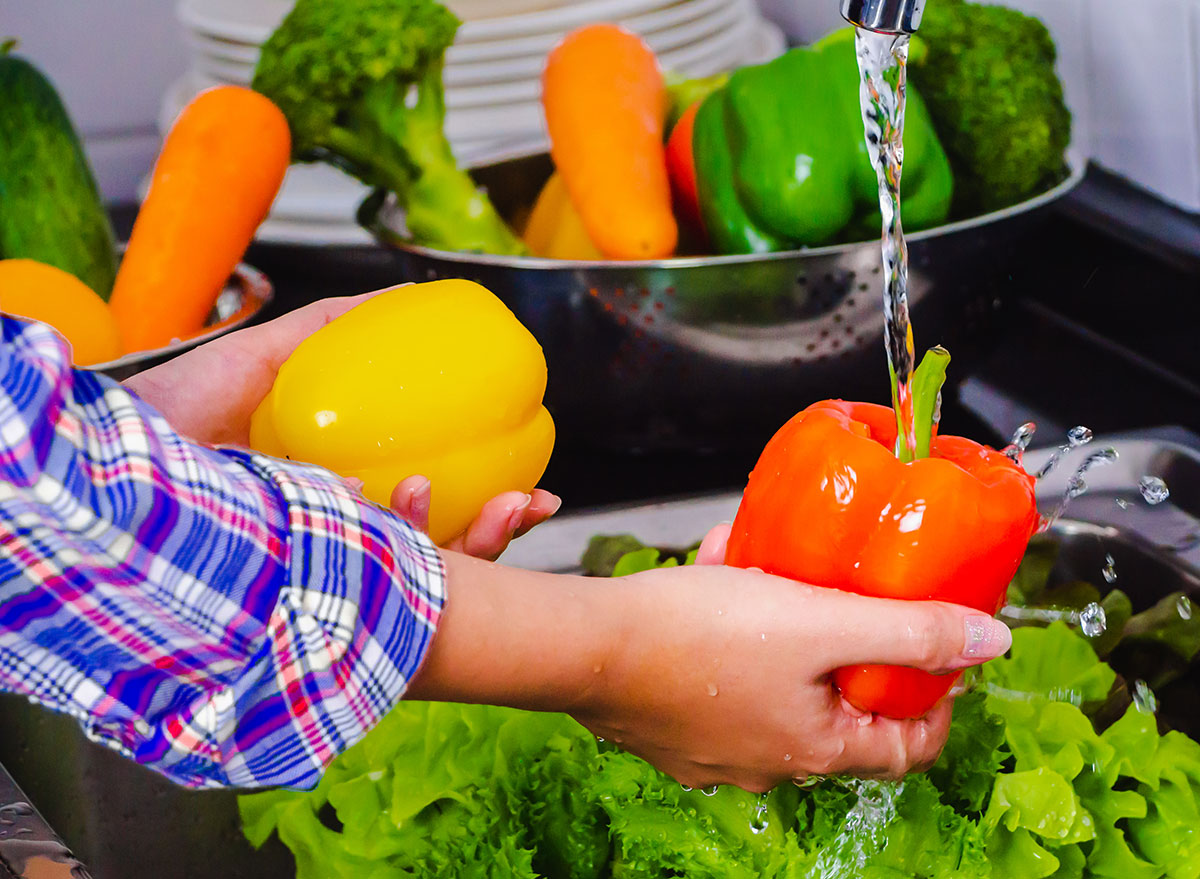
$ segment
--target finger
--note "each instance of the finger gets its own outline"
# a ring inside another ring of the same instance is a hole
[[[829,772],[849,774],[862,777],[897,779],[910,772],[924,771],[935,763],[945,743],[952,714],[952,700],[946,699],[939,703],[926,717],[919,720],[896,720],[875,716],[868,719],[847,718],[847,731],[844,735],[845,747],[829,768]]]
[[[478,558],[494,560],[506,549],[514,534],[521,525],[532,502],[531,496],[521,492],[514,491],[503,493],[488,501],[462,537],[461,551]]]
[[[560,497],[542,489],[535,489],[530,493],[531,501],[525,512],[519,525],[512,534],[513,538],[521,536],[537,525],[547,520],[561,508],[562,502]]]
[[[695,564],[700,565],[719,565],[724,563],[727,549],[727,545],[733,523],[720,523],[712,528],[705,536],[698,549]]]
[[[814,610],[822,616],[828,639],[829,656],[840,665],[885,664],[908,666],[935,673],[943,673],[979,664],[1005,654],[1013,641],[1007,625],[975,609],[942,602],[877,599],[829,590],[815,590],[813,595],[820,598]]]
[[[431,501],[431,483],[425,476],[415,475],[402,480],[393,490],[390,499],[390,508],[413,527],[428,534],[429,524],[429,513]]]

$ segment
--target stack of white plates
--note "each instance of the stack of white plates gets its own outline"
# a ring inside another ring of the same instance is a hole
[[[702,76],[771,58],[785,49],[784,35],[760,16],[755,0],[451,0],[446,4],[464,20],[454,44],[447,53],[444,76],[447,113],[446,130],[459,161],[468,166],[484,164],[497,158],[543,151],[548,147],[540,101],[540,78],[546,54],[568,31],[596,21],[616,21],[642,36],[658,55],[664,70],[689,76]],[[291,0],[181,0],[178,13],[193,53],[190,72],[167,90],[159,123],[164,132],[184,105],[200,90],[219,83],[250,84],[261,44],[290,10]],[[354,211],[366,192],[362,186],[329,166],[299,165],[291,169],[270,216],[258,234],[260,239],[310,244],[366,243],[369,238],[354,222]]]

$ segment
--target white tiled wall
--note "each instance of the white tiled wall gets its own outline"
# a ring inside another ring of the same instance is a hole
[[[1088,65],[1091,78],[1094,110],[1094,152],[1099,162],[1185,209],[1200,213],[1200,0],[1137,0],[1135,12],[1127,0],[1089,0],[1091,28]]]
[[[19,52],[36,63],[53,80],[82,136],[105,196],[112,200],[133,200],[137,182],[151,167],[159,145],[155,119],[165,87],[188,67],[187,50],[175,18],[175,0],[0,0],[0,36],[14,36],[20,40]]]

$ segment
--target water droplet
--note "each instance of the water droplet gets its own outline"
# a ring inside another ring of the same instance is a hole
[[[1026,450],[1033,437],[1037,426],[1032,422],[1027,422],[1018,427],[1012,436],[1009,446],[1002,452],[1012,460],[1019,463],[1022,455]]]
[[[767,794],[759,794],[755,810],[749,825],[752,833],[759,834],[766,830],[768,826],[767,814],[768,810],[767,801]]]
[[[1177,610],[1181,618],[1185,620],[1192,620],[1193,612],[1193,605],[1187,595],[1181,595],[1177,602]]]
[[[1069,499],[1074,499],[1085,493],[1088,489],[1087,483],[1080,474],[1074,474],[1068,482],[1066,497]]]
[[[602,737],[598,736],[597,735],[596,740],[599,743],[604,743],[605,741],[606,740]]]
[[[718,686],[714,682],[710,682],[707,686],[707,691],[709,695],[714,697],[718,695],[719,691]]]
[[[1103,571],[1103,577],[1108,584],[1114,583],[1117,578],[1117,574],[1115,566],[1115,561],[1110,553],[1105,555],[1105,565]]]
[[[689,786],[681,784],[680,786],[683,791],[686,792],[690,792],[694,789],[693,788]]]
[[[711,797],[716,795],[719,789],[719,785],[714,785],[709,788],[704,788],[699,791],[706,797]]]
[[[784,755],[784,760],[785,762],[789,762],[793,759],[791,754],[789,753]]]
[[[1117,498],[1115,501],[1116,505],[1123,510],[1127,510],[1130,509],[1131,505],[1129,501],[1122,498]]]
[[[761,634],[761,640],[765,642],[767,640],[767,636],[765,632]]]
[[[1093,438],[1093,432],[1085,426],[1077,426],[1070,429],[1067,434],[1069,445],[1073,448],[1077,448],[1091,442]]]
[[[1157,710],[1157,700],[1153,692],[1145,681],[1140,679],[1135,682],[1134,691],[1132,696],[1135,707],[1142,713],[1154,714]]]
[[[1169,489],[1161,478],[1153,476],[1143,476],[1139,482],[1139,490],[1147,503],[1151,505],[1157,505],[1167,500],[1169,496]]]
[[[1079,622],[1081,630],[1087,637],[1094,638],[1104,633],[1107,621],[1104,609],[1097,602],[1091,602],[1079,613]]]

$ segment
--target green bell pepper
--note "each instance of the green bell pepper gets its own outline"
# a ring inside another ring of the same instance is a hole
[[[700,208],[708,235],[719,253],[755,253],[854,240],[877,234],[880,227],[877,178],[868,158],[859,106],[859,78],[852,30],[839,31],[811,47],[796,48],[765,64],[742,68],[731,75],[728,84],[706,97],[696,116],[693,145]],[[904,226],[913,231],[945,222],[950,206],[953,184],[949,161],[937,138],[927,108],[911,85],[907,87],[902,205]]]

